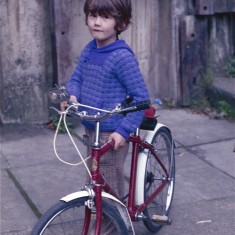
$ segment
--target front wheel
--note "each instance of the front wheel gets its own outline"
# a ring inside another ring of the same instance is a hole
[[[88,197],[81,197],[68,202],[60,201],[54,206],[45,213],[40,219],[32,231],[31,235],[71,235],[75,234],[77,235],[82,234],[85,216],[85,203],[88,199]],[[101,234],[129,234],[126,226],[117,210],[115,208],[105,201],[104,200],[102,206],[103,218],[102,223]],[[95,231],[95,214],[92,213],[91,221],[89,230],[90,231],[86,234],[93,235]]]
[[[154,148],[154,150],[160,160],[163,164],[166,169],[168,176],[168,180],[166,185],[151,203],[145,208],[144,212],[145,216],[150,219],[144,220],[144,223],[148,230],[153,232],[157,232],[162,226],[162,225],[151,220],[153,215],[168,216],[170,209],[172,203],[175,183],[175,164],[174,145],[172,137],[170,131],[165,127],[161,127],[155,134],[151,142]],[[146,201],[156,190],[162,183],[166,179],[166,175],[162,168],[152,153],[149,151],[148,153],[145,174],[144,193],[144,197]]]

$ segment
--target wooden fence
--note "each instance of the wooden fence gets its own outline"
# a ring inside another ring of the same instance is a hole
[[[121,35],[131,46],[135,52],[139,61],[140,67],[149,89],[152,98],[171,99],[184,106],[190,104],[192,96],[199,86],[204,75],[211,69],[215,72],[222,66],[224,60],[235,53],[235,0],[132,0],[133,6],[133,16],[132,23],[128,30]],[[84,21],[83,5],[85,0],[10,0],[0,0],[0,48],[1,52],[0,69],[1,86],[0,109],[0,122],[5,123],[41,123],[48,120],[48,101],[46,93],[47,89],[55,83],[62,84],[66,83],[76,63],[78,57],[82,49],[91,38]]]

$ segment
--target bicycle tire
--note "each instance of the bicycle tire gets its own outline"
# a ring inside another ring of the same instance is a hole
[[[158,223],[152,220],[152,215],[168,216],[172,203],[175,185],[175,163],[174,146],[171,134],[169,130],[165,127],[161,127],[155,134],[151,142],[157,152],[157,156],[161,159],[169,174],[169,179],[171,179],[164,188],[156,197],[145,209],[143,212],[147,219],[143,221],[147,229],[152,232],[156,232],[160,230],[163,225],[162,223]],[[145,174],[144,196],[145,200],[153,193],[162,181],[164,174],[162,169],[157,161],[154,157],[149,151],[146,165]]]
[[[31,235],[71,235],[75,234],[77,235],[82,233],[83,224],[85,215],[85,203],[88,199],[88,197],[81,197],[68,202],[60,201],[56,204],[43,215],[33,229]],[[107,223],[102,225],[102,230],[101,234],[125,234],[128,235],[128,230],[120,215],[116,209],[108,203],[106,201],[102,201],[103,208],[102,212],[105,218]],[[92,235],[95,231],[95,218],[91,223],[90,228],[88,234]],[[112,232],[106,233],[106,226],[113,231]],[[95,217],[95,215],[92,216]]]

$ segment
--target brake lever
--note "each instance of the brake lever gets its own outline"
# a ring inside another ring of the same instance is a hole
[[[67,101],[68,102],[70,97],[69,93],[66,88],[67,87],[61,86],[63,87],[59,87],[58,85],[54,85],[57,86],[48,90],[48,96],[51,102],[56,104],[60,103],[64,101]]]

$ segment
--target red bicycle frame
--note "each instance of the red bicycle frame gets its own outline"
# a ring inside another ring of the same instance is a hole
[[[129,137],[129,141],[132,142],[133,146],[132,153],[131,170],[130,177],[129,191],[128,206],[128,211],[132,221],[135,221],[136,217],[137,214],[142,212],[161,191],[166,185],[168,181],[169,175],[165,167],[155,152],[153,146],[145,141],[141,139],[139,135],[133,135]],[[148,149],[155,158],[162,168],[166,176],[162,183],[152,194],[145,202],[140,205],[135,205],[135,198],[136,178],[137,169],[138,157],[140,148],[143,148]]]
[[[111,189],[111,188],[99,172],[99,165],[100,159],[106,152],[114,147],[114,141],[110,141],[100,147],[99,146],[95,147],[92,148],[91,155],[92,161],[91,168],[92,184],[94,184],[94,189],[93,187],[96,197],[95,196],[96,210],[96,226],[95,235],[100,234],[102,221],[102,198],[101,193],[102,195],[102,189],[104,189],[104,191],[109,193],[117,197]],[[85,220],[82,234],[86,235],[88,232],[89,227],[90,223],[91,214],[91,210],[86,207]]]
[[[165,167],[155,152],[153,146],[140,138],[139,134],[134,134],[129,137],[129,141],[132,142],[132,152],[131,169],[130,176],[129,193],[128,202],[127,206],[130,217],[132,221],[136,221],[136,215],[142,212],[161,191],[166,185],[169,179],[169,175]],[[163,170],[165,174],[164,179],[160,185],[150,196],[145,202],[140,205],[135,205],[135,198],[136,180],[138,157],[141,148],[148,149],[155,158]],[[96,226],[95,235],[100,234],[102,221],[102,188],[105,192],[109,193],[118,198],[113,191],[106,181],[99,172],[99,165],[100,159],[108,150],[112,149],[114,145],[114,141],[110,141],[100,147],[98,145],[92,148],[91,154],[92,162],[91,171],[93,188],[96,196],[95,198],[96,208]],[[88,231],[90,222],[91,214],[91,210],[86,207],[86,214],[84,226],[83,230],[83,234],[86,235]],[[139,131],[136,132],[139,133]]]

